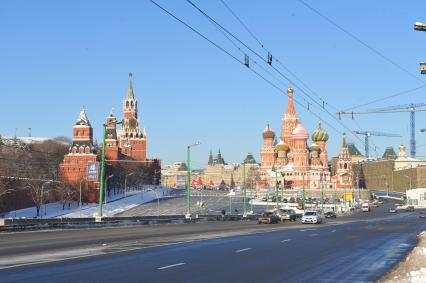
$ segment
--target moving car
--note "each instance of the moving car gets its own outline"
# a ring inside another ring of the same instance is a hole
[[[278,223],[279,219],[278,215],[273,212],[265,212],[259,217],[258,218],[258,223],[261,224],[266,223],[264,224],[269,224]]]
[[[362,212],[369,212],[370,210],[370,204],[367,202],[366,202],[362,204]]]
[[[314,211],[306,211],[303,215],[301,220],[303,224],[308,223],[318,224],[322,223],[322,217],[320,212]]]
[[[414,210],[414,206],[410,205],[406,207],[406,211],[409,212],[413,212]]]
[[[295,210],[293,209],[280,209],[277,213],[281,221],[285,221],[287,220],[292,221],[296,221],[297,216]]]
[[[390,208],[389,212],[392,213],[397,213],[397,209],[395,208]]]
[[[327,211],[329,212],[324,213],[325,218],[336,218],[337,216],[335,212],[333,211]]]
[[[420,211],[419,218],[421,218],[426,219],[426,211],[422,211],[421,213]]]

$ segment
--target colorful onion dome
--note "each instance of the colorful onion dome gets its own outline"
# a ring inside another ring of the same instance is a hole
[[[282,141],[281,141],[275,146],[275,150],[279,152],[280,151],[288,151],[289,149],[289,145]]]
[[[309,148],[311,151],[320,151],[320,147],[315,143],[312,143]]]
[[[320,121],[319,120],[318,126],[314,132],[313,132],[312,136],[312,140],[315,142],[321,141],[324,142],[328,141],[329,137],[328,133],[323,129]]]
[[[275,137],[275,133],[271,128],[269,124],[270,123],[268,123],[262,134],[263,138],[266,139],[274,139]]]
[[[309,137],[309,135],[305,128],[300,124],[298,124],[296,128],[293,130],[292,135],[294,139],[308,139]]]

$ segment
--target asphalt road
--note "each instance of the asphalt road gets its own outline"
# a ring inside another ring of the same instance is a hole
[[[230,208],[234,215],[236,208],[240,215],[243,210],[243,198],[241,195],[237,196],[228,196],[228,191],[213,191],[207,190],[202,193],[195,191],[191,193],[191,200],[190,204],[192,213],[207,214],[220,214],[221,210],[225,210],[228,215]],[[185,191],[178,191],[173,194],[171,198],[166,198],[160,199],[158,203],[157,200],[137,206],[119,214],[116,216],[132,216],[169,215],[186,214],[187,209],[186,204],[186,198]],[[264,210],[264,207],[258,207],[254,206],[253,210]],[[202,202],[204,203],[204,207],[202,208],[197,205],[197,202]],[[247,202],[247,209],[250,209],[250,205]],[[271,203],[270,207],[274,207],[274,203]]]
[[[415,245],[417,233],[426,229],[426,221],[418,218],[417,212],[392,214],[387,212],[389,206],[386,205],[371,212],[333,220],[321,225],[303,225],[299,223],[287,223],[275,225],[258,225],[254,222],[224,222],[172,225],[145,226],[95,229],[86,229],[0,234],[0,282],[374,282]]]

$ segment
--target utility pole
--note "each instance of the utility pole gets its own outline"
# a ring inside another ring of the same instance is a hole
[[[247,213],[246,215],[246,163],[244,159],[243,166],[243,208],[244,214],[243,212],[243,217],[246,217]]]
[[[187,146],[187,196],[186,201],[187,211],[186,218],[190,218],[191,217],[190,202],[190,187],[191,183],[190,176],[191,173],[190,168],[190,148],[196,146],[200,145],[200,142],[197,142],[193,144]]]
[[[303,210],[307,209],[305,208],[306,204],[305,188],[304,185],[304,173],[302,173],[302,194]]]
[[[99,197],[99,210],[98,214],[99,220],[100,222],[103,215],[103,195],[104,185],[105,165],[105,150],[106,130],[106,126],[107,125],[103,124],[103,129],[102,142],[103,140],[102,147],[102,151],[101,170],[100,186]]]

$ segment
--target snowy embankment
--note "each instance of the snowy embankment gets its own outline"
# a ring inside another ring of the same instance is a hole
[[[142,191],[133,191],[128,193],[126,197],[122,194],[113,195],[113,197],[107,198],[107,204],[104,204],[103,209],[103,216],[113,216],[118,213],[122,212],[137,206],[157,199],[157,197],[160,199],[169,196],[170,189],[166,188],[156,188],[158,189],[141,192]],[[98,204],[94,203],[83,205],[81,211],[79,205],[75,202],[70,205],[69,209],[67,204],[64,210],[61,202],[56,202],[54,203],[50,203],[43,205],[40,211],[41,215],[41,218],[53,218],[58,217],[67,218],[94,217],[98,216],[99,206]],[[23,209],[12,211],[0,216],[0,218],[36,218],[37,212],[35,206]]]
[[[387,274],[381,279],[377,282],[384,283],[390,283],[394,282],[403,283],[417,283],[426,282],[426,230],[418,236],[418,245],[408,254],[404,260],[399,263]]]

